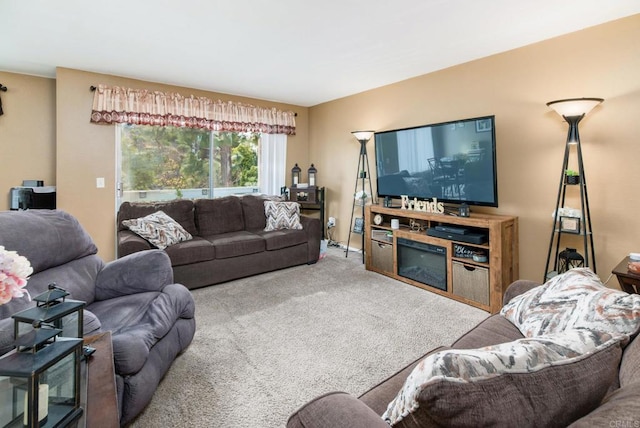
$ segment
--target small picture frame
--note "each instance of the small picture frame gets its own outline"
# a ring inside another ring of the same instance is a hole
[[[489,119],[480,119],[482,120],[477,120],[475,121],[476,127],[476,132],[478,133],[483,132],[487,132],[492,130],[491,120]]]
[[[560,216],[560,231],[568,233],[579,234],[580,232],[580,218],[575,217]]]
[[[355,218],[353,230],[354,233],[362,234],[364,231],[364,218],[360,217],[356,217],[358,218]]]

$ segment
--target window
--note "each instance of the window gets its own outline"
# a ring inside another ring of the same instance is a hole
[[[230,194],[259,192],[259,156],[260,134],[254,133],[224,132],[212,132],[200,129],[122,124],[116,128],[119,139],[119,162],[120,188],[118,205],[123,201],[157,201],[181,198],[189,199],[224,196]]]

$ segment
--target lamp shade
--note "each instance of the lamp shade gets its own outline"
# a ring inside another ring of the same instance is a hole
[[[564,117],[582,116],[587,114],[597,105],[605,100],[601,98],[573,98],[571,99],[565,99],[552,101],[547,103],[547,106],[553,109],[559,114]]]
[[[362,142],[366,142],[370,140],[374,133],[374,131],[353,131],[352,133],[358,141]]]

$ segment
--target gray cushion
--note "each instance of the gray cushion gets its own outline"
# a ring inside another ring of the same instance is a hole
[[[319,397],[308,403],[291,415],[287,423],[287,428],[304,428],[308,427],[337,428],[388,428],[388,425],[372,410],[363,403],[351,395],[341,392],[333,392]]]
[[[201,237],[196,237],[191,240],[178,243],[168,247],[165,250],[171,260],[172,266],[186,265],[214,259],[215,257],[215,248],[211,242]]]
[[[216,259],[222,259],[240,256],[257,253],[265,251],[265,241],[261,236],[245,231],[226,233],[212,236],[204,237],[212,243],[215,248]]]
[[[99,271],[103,268],[104,264],[102,260],[96,255],[92,255],[71,261],[60,266],[52,267],[46,270],[31,276],[26,287],[32,297],[36,296],[47,291],[49,284],[54,283],[71,293],[72,299],[84,301],[88,304],[95,300],[95,288],[94,283]],[[4,305],[0,305],[0,318],[6,318],[16,313],[29,307],[36,306],[33,300],[29,301],[28,296],[20,298],[15,298],[10,302]]]
[[[149,351],[158,341],[168,333],[178,319],[183,318],[193,318],[195,311],[195,306],[188,290],[179,284],[170,284],[162,288],[162,292],[143,292],[92,303],[88,309],[101,319],[103,330],[111,330],[112,334],[114,358],[117,372],[122,375],[137,373],[146,362]],[[109,316],[114,313],[118,313],[118,317]]]
[[[621,386],[623,387],[632,383],[640,383],[640,336],[636,336],[634,339],[625,349],[621,363],[619,377]]]
[[[302,230],[290,229],[284,229],[266,232],[264,231],[257,233],[264,238],[266,245],[266,249],[269,251],[276,250],[284,248],[307,243],[308,240],[306,232]]]
[[[244,223],[241,202],[239,197],[233,196],[211,199],[200,199],[195,202],[195,217],[200,236],[206,237],[213,235],[231,232],[240,231],[244,229]]]
[[[87,232],[82,227],[77,220],[68,213],[58,210],[29,210],[27,211],[8,211],[0,212],[0,244],[8,250],[17,251],[19,255],[27,256],[35,274],[51,267],[58,266],[75,259],[97,253],[97,249]],[[32,237],[35,239],[25,239],[25,237]]]
[[[253,195],[249,194],[241,197],[242,206],[245,225],[245,229],[250,231],[257,230],[264,230],[266,223],[266,218],[264,210],[264,201],[266,197],[262,195]]]
[[[640,382],[635,383],[616,390],[605,398],[601,404],[593,411],[570,425],[571,428],[615,427],[633,427],[640,426]]]

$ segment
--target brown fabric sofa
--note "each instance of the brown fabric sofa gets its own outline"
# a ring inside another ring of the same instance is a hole
[[[589,408],[580,408],[573,405],[572,384],[579,384],[583,390],[595,386],[603,375],[588,366],[574,377],[562,378],[563,391],[555,391],[562,399],[555,400],[548,406],[565,413],[571,413],[570,426],[581,427],[640,426],[640,340],[635,336],[623,350],[619,370],[611,375],[612,383],[603,399],[597,396],[595,405]],[[402,388],[405,381],[416,365],[428,355],[448,348],[441,347],[431,351],[358,397],[342,392],[332,392],[316,398],[303,406],[290,416],[286,428],[386,428],[390,427],[381,417],[388,405]],[[454,349],[470,349],[510,342],[524,337],[516,327],[499,313],[486,319],[454,342],[450,347]],[[516,406],[495,407],[489,393],[472,396],[461,396],[456,399],[479,402],[483,408],[478,414],[485,412],[494,413],[506,414],[519,412],[520,408]],[[425,427],[452,426],[448,423],[422,419],[418,417],[407,417],[395,427]],[[508,303],[513,297],[539,285],[531,281],[519,280],[510,285],[505,295],[504,304]],[[496,426],[541,426],[535,419],[527,423],[492,424]],[[480,415],[464,426],[476,427],[487,425]],[[569,423],[552,423],[545,426],[565,426]],[[532,396],[525,399],[541,401],[541,397]]]
[[[153,248],[149,242],[127,229],[123,224],[124,220],[139,218],[160,210],[164,212],[180,224],[194,238],[170,246],[165,249],[171,260],[175,281],[192,289],[288,267],[317,262],[320,252],[321,226],[319,218],[300,216],[302,230],[286,229],[265,232],[266,221],[264,203],[270,197],[262,195],[243,195],[210,199],[182,200],[154,203],[134,203],[124,202],[120,207],[117,218],[117,240],[118,258],[132,253]]]

